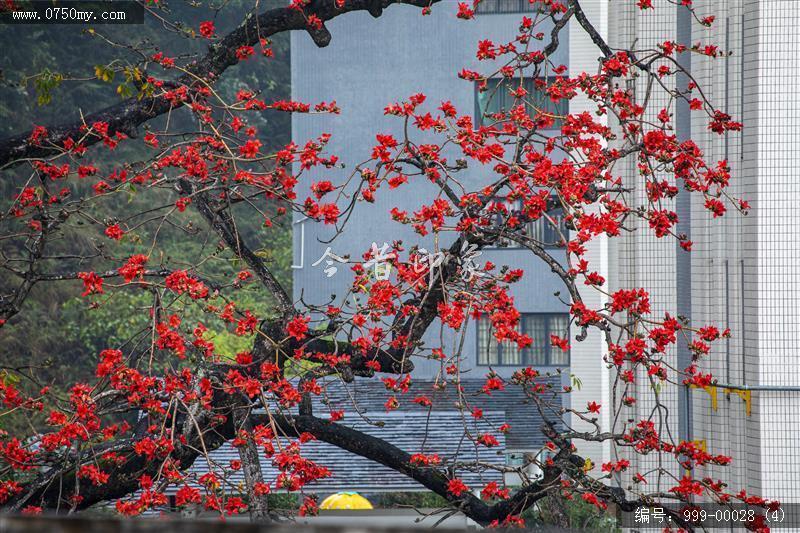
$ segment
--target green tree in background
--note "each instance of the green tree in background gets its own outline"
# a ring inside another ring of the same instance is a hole
[[[32,129],[34,125],[66,123],[135,94],[138,88],[132,73],[142,56],[164,50],[189,56],[205,54],[210,44],[195,31],[212,9],[214,24],[220,32],[234,28],[253,5],[239,0],[232,2],[200,3],[177,1],[161,2],[162,16],[173,25],[167,31],[149,17],[144,25],[95,26],[92,30],[80,25],[27,26],[4,26],[0,36],[0,49],[17,51],[0,56],[0,137]],[[23,370],[44,385],[56,387],[93,376],[97,353],[109,346],[122,346],[149,325],[144,315],[129,310],[151,307],[152,295],[122,290],[96,306],[81,297],[82,283],[72,283],[35,286],[25,304],[26,310],[15,318],[15,327],[3,330],[0,352],[1,366]],[[244,62],[231,68],[215,87],[226,98],[234,98],[238,90],[258,90],[267,101],[290,98],[289,34],[277,34],[270,44],[275,56],[266,61]],[[284,223],[265,229],[259,221],[241,217],[239,230],[249,241],[262,243],[261,253],[269,260],[282,283],[291,286],[291,229]],[[172,228],[163,228],[158,235],[160,253],[189,264],[218,245],[217,241],[197,241]],[[266,111],[249,117],[267,150],[278,150],[291,140],[290,114]],[[101,215],[110,220],[125,210],[142,211],[153,198],[144,198],[132,184],[125,193],[103,204]],[[122,143],[114,152],[96,151],[97,166],[111,166],[116,161],[138,161],[150,156],[142,143]],[[196,130],[192,114],[184,107],[141,128],[139,134],[169,125],[176,132]],[[83,251],[90,254],[107,239],[98,228],[85,224],[85,231],[71,233],[69,247],[78,242]],[[248,348],[249,341],[222,331],[215,341],[219,351],[231,356]],[[273,303],[245,287],[239,294],[241,303],[265,316]],[[113,252],[120,257],[154,236],[147,228],[129,234]],[[221,279],[236,262],[230,253],[221,250],[211,271]],[[0,427],[13,431],[30,423],[24,417],[11,415],[0,421]],[[4,211],[17,191],[11,179],[0,181]],[[84,263],[82,268],[89,271],[101,268],[102,256]],[[0,291],[15,281],[5,272],[0,272]],[[198,227],[203,224],[199,216],[186,213]],[[280,3],[273,0],[261,3],[264,9]],[[53,254],[64,248],[56,241]],[[197,312],[188,311],[193,319],[201,318]]]

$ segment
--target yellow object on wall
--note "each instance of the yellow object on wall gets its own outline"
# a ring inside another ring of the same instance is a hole
[[[747,390],[726,388],[724,391],[727,394],[735,394],[739,396],[745,403],[745,409],[747,416],[750,416],[752,412],[752,395],[751,390]]]
[[[367,499],[355,492],[339,492],[325,498],[320,506],[321,510],[366,510],[373,509],[372,505]]]

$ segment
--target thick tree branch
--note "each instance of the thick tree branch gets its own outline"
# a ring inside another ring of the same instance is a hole
[[[248,499],[250,503],[249,508],[251,522],[270,522],[269,505],[267,495],[259,492],[256,485],[265,483],[261,466],[260,455],[258,447],[252,439],[247,439],[246,444],[237,448],[242,464],[242,469],[244,474]],[[252,433],[253,426],[250,415],[250,409],[245,412],[237,410],[234,418],[237,428]]]
[[[288,294],[260,257],[247,246],[236,227],[235,223],[229,212],[224,208],[215,208],[207,194],[202,192],[194,194],[198,211],[208,223],[220,236],[231,251],[244,261],[253,270],[255,274],[276,299],[279,308],[284,318],[291,316],[294,312],[294,305]],[[190,183],[182,179],[179,185],[183,193],[188,195],[194,192]]]
[[[414,367],[413,363],[407,358],[403,359],[402,354],[381,349],[376,349],[365,354],[359,348],[348,342],[322,338],[315,338],[302,345],[307,352],[315,352],[345,354],[350,355],[350,362],[349,366],[355,375],[372,376],[375,372],[365,365],[373,359],[379,363],[382,372],[393,373],[407,373],[412,371]]]
[[[601,51],[606,58],[611,57],[614,53],[610,47],[596,29],[587,18],[578,0],[569,0],[569,9],[573,12],[576,19],[581,26],[587,33],[592,41]]]
[[[566,438],[551,425],[547,424],[542,428],[544,433],[560,450],[556,457],[555,462],[560,466],[563,473],[582,486],[584,490],[592,493],[602,500],[617,505],[621,511],[628,513],[633,512],[639,507],[646,506],[650,503],[644,498],[633,500],[626,499],[624,489],[606,484],[601,481],[590,476],[584,470],[585,459],[569,451],[573,448],[572,441]],[[672,518],[677,525],[688,531],[695,531],[693,525],[686,521],[681,513],[666,508],[665,512]]]
[[[134,97],[86,116],[83,121],[57,126],[47,126],[48,134],[37,143],[31,143],[29,131],[0,141],[0,169],[14,166],[26,159],[47,157],[62,151],[64,141],[69,138],[76,140],[84,136],[83,127],[98,122],[108,122],[108,135],[113,136],[118,132],[134,137],[138,126],[175,108],[167,99],[158,96],[140,99]],[[230,67],[237,63],[236,50],[242,46],[251,46],[257,44],[260,38],[266,38],[281,32],[293,30],[307,30],[317,46],[327,46],[331,38],[330,33],[323,27],[318,30],[310,29],[303,13],[287,6],[266,11],[257,17],[248,16],[241,25],[211,47],[205,56],[187,67],[187,73],[177,80],[178,85],[196,86],[200,83],[213,83]],[[441,0],[345,0],[342,8],[337,8],[334,0],[314,0],[305,10],[305,16],[315,15],[325,22],[347,12],[364,11],[379,15],[385,7],[395,4],[406,4],[421,7],[425,7]],[[102,140],[96,136],[89,136],[82,142],[87,147]]]
[[[138,490],[141,476],[145,474],[155,478],[161,470],[162,461],[135,454],[133,447],[138,437],[114,442],[107,447],[96,447],[92,456],[85,456],[79,465],[73,461],[61,462],[49,469],[45,470],[33,480],[23,485],[24,491],[3,505],[10,510],[18,510],[30,503],[50,510],[69,508],[69,502],[78,486],[81,499],[76,509],[85,509],[97,503],[112,501],[122,498]],[[233,419],[234,409],[243,407],[240,400],[219,390],[213,400],[214,410],[190,415],[184,413],[181,417],[181,435],[187,439],[185,444],[174,440],[175,448],[170,455],[182,470],[187,470],[204,451],[210,452],[235,437],[236,429]],[[75,484],[76,473],[81,464],[97,464],[94,456],[99,456],[108,451],[113,451],[127,459],[122,465],[100,465],[109,475],[108,482],[100,486],[86,482]]]
[[[488,525],[495,520],[502,522],[508,516],[522,512],[547,494],[547,489],[557,482],[560,472],[556,469],[549,469],[542,480],[531,484],[508,500],[490,506],[469,492],[458,498],[448,491],[449,479],[438,470],[426,467],[418,467],[411,464],[409,454],[386,441],[336,423],[327,421],[311,416],[296,416],[277,419],[280,428],[290,434],[309,433],[322,441],[381,464],[410,477],[432,491],[445,498],[467,516],[484,526]]]

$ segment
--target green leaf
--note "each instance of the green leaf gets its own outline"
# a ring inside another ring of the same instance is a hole
[[[124,98],[128,98],[133,95],[133,91],[130,85],[126,84],[120,84],[117,88],[117,92],[120,97]]]
[[[40,107],[48,104],[52,101],[52,91],[59,87],[64,79],[62,74],[52,72],[46,69],[32,79],[37,96],[37,102]]]
[[[115,71],[107,66],[101,65],[95,65],[95,76],[100,80],[104,82],[108,83],[112,82],[115,76]]]

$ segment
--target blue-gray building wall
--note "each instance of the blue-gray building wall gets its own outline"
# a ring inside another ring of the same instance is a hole
[[[428,97],[424,105],[432,113],[443,100],[450,100],[461,114],[475,114],[475,85],[456,76],[464,68],[490,73],[491,63],[476,60],[477,42],[485,38],[501,44],[512,40],[522,14],[484,14],[468,22],[455,17],[457,2],[447,1],[433,6],[432,15],[422,16],[418,8],[392,5],[378,20],[365,13],[352,13],[336,18],[327,25],[333,37],[329,47],[318,49],[305,32],[292,32],[292,99],[308,103],[336,100],[342,114],[294,114],[292,122],[292,138],[299,146],[323,133],[333,133],[326,152],[337,155],[346,168],[305,173],[297,190],[306,192],[313,181],[326,178],[337,184],[349,178],[355,165],[369,159],[377,132],[402,138],[403,119],[383,115],[385,106],[421,92]],[[323,271],[325,263],[312,267],[329,246],[336,255],[358,258],[375,242],[379,245],[402,239],[406,251],[415,244],[433,250],[433,237],[422,238],[409,227],[392,221],[389,212],[393,206],[410,213],[431,202],[437,190],[426,178],[414,178],[396,190],[379,189],[374,205],[360,201],[342,234],[330,243],[321,242],[333,237],[334,228],[294,214],[294,299],[324,305],[334,293],[340,303],[353,279],[348,265],[338,265],[339,271],[330,278]],[[563,287],[551,270],[528,251],[516,249],[486,249],[478,259],[525,270],[524,279],[510,291],[521,313],[566,312],[566,307],[553,295]],[[495,179],[490,166],[482,168],[470,160],[470,168],[456,176],[467,188],[476,188]],[[463,353],[467,365],[476,367],[477,337],[475,324],[471,321],[465,334]],[[431,377],[441,370],[438,362],[416,361],[415,377]],[[554,63],[568,65],[568,34],[561,33],[559,50],[551,58]],[[412,130],[412,136],[417,143],[441,141],[442,137]],[[426,340],[438,347],[439,329],[435,323]],[[446,336],[444,348],[454,350],[460,340]],[[443,249],[455,236],[445,233],[439,245]],[[499,374],[510,375],[514,368],[494,367]],[[482,376],[489,368],[475,368],[474,378]],[[455,150],[444,154],[453,161],[459,154]]]

